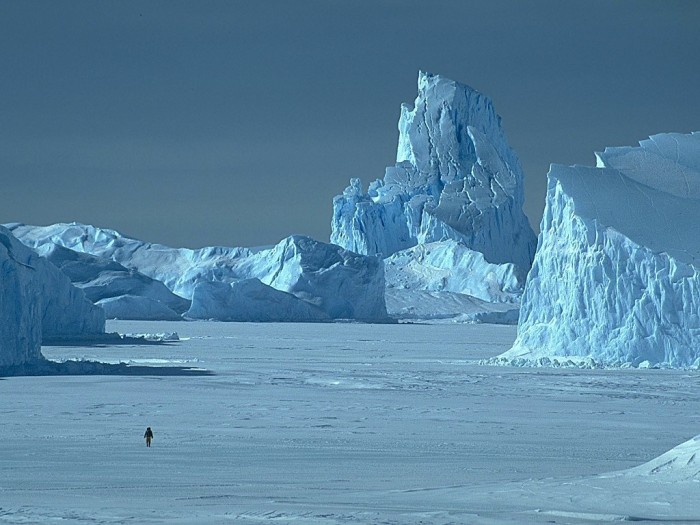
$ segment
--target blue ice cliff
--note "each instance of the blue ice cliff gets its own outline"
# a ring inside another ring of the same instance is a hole
[[[597,156],[597,167],[552,165],[548,177],[548,188],[537,253],[523,295],[517,338],[512,349],[502,356],[501,361],[519,364],[558,364],[586,360],[607,365],[642,366],[696,367],[700,365],[700,193],[700,132],[689,134],[659,134],[641,142],[639,147],[608,148]]]
[[[19,242],[6,228],[0,226],[0,320],[0,367],[9,367],[27,365],[43,360],[40,349],[42,341],[46,338],[59,337],[87,336],[104,333],[105,320],[103,311],[91,303],[80,290],[74,287],[67,276],[50,263]]]

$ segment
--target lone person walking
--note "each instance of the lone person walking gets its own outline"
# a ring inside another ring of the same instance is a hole
[[[146,441],[146,446],[150,448],[152,439],[153,439],[153,433],[150,426],[146,429],[144,436],[144,437]]]

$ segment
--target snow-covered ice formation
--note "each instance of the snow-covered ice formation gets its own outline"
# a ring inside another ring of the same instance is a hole
[[[388,315],[402,322],[462,323],[517,324],[518,320],[519,309],[517,304],[499,303],[484,301],[469,295],[452,292],[386,288],[386,303]]]
[[[181,314],[189,308],[189,301],[172,293],[164,284],[148,277],[133,269],[129,269],[110,259],[74,251],[56,244],[45,244],[36,249],[37,253],[51,262],[70,278],[71,282],[85,293],[86,297],[103,308],[108,318],[143,320],[179,320]]]
[[[320,242],[304,236],[290,236],[271,248],[257,251],[243,248],[209,247],[195,250],[148,243],[124,236],[115,231],[76,223],[40,227],[16,224],[8,225],[14,234],[25,244],[35,249],[48,245],[56,245],[111,260],[161,282],[174,293],[183,298],[191,299],[196,285],[202,282],[220,282],[229,283],[254,278],[280,291],[290,293],[324,312],[328,317],[376,321],[387,319],[384,297],[384,283],[383,260],[374,256],[359,255],[334,245]]]
[[[519,303],[527,272],[512,263],[493,264],[486,261],[482,253],[469,249],[462,243],[452,240],[418,245],[396,253],[385,259],[385,276],[387,288],[399,290],[423,290],[433,292],[450,292],[466,294],[483,301],[501,303]]]
[[[98,300],[94,303],[104,310],[106,318],[111,319],[138,320],[167,320],[174,321],[181,320],[181,314],[179,314],[161,302],[146,296],[140,296],[128,294],[124,294]]]
[[[386,299],[388,315],[401,320],[417,320],[435,322],[442,320],[452,322],[481,322],[501,324],[517,324],[519,301],[525,281],[525,270],[511,263],[497,264],[487,263],[482,253],[471,250],[459,242],[452,240],[438,242],[418,245],[398,252],[385,259]]]
[[[383,262],[379,257],[360,255],[332,244],[323,243],[304,236],[292,236],[283,240],[271,249],[259,252],[246,259],[243,269],[249,277],[257,278],[265,284],[282,291],[290,293],[320,309],[333,319],[386,320],[384,268]]]
[[[618,474],[627,477],[646,477],[651,480],[659,482],[674,483],[685,481],[691,481],[700,482],[700,434],[648,462]]]
[[[324,311],[289,293],[283,292],[264,284],[259,279],[246,279],[232,283],[212,282],[200,282],[195,287],[190,308],[185,317],[195,319],[214,319],[222,321],[288,322],[308,322],[330,320]]]
[[[418,79],[419,92],[413,108],[402,104],[396,165],[386,169],[384,178],[372,182],[365,192],[359,179],[352,179],[348,188],[334,199],[331,241],[355,252],[382,255],[385,259],[385,279],[392,298],[388,301],[390,316],[402,318],[404,314],[412,318],[419,312],[429,318],[452,317],[456,320],[464,319],[479,320],[489,317],[475,316],[477,301],[518,303],[535,250],[536,238],[523,212],[523,173],[516,155],[508,144],[491,100],[470,87],[437,75],[420,72]],[[421,297],[420,290],[428,303],[408,304]],[[425,304],[437,307],[433,315],[426,311]],[[508,313],[509,323],[518,318]],[[480,310],[485,315],[490,311],[489,307]]]
[[[548,177],[548,189],[537,254],[524,291],[517,338],[512,349],[501,356],[503,361],[523,364],[556,358],[583,358],[607,365],[694,367],[700,365],[700,158],[700,132],[689,134],[659,134],[641,142],[639,147],[609,148],[597,155],[597,168],[552,165]]]
[[[366,193],[359,179],[353,179],[342,195],[334,199],[331,242],[358,253],[390,255],[419,244],[452,239],[481,254],[488,263],[514,263],[527,271],[534,255],[536,238],[523,212],[523,175],[518,159],[508,144],[490,99],[472,88],[440,76],[420,72],[418,79],[419,93],[413,109],[403,104],[399,124],[399,142],[395,166],[386,168],[385,177],[370,184]]]
[[[149,243],[125,236],[116,231],[78,223],[58,223],[47,226],[34,226],[19,224],[10,224],[6,225],[18,239],[31,248],[40,249],[46,245],[58,245],[74,251],[112,260],[129,269],[134,269],[150,278],[161,282],[174,293],[183,298],[190,298],[195,284],[201,280],[223,280],[227,278],[236,278],[234,264],[251,255],[251,251],[244,248],[211,247],[194,250],[183,248],[173,248],[163,245]]]
[[[104,333],[105,321],[103,311],[86,299],[83,292],[72,286],[69,279],[50,263],[19,242],[6,228],[0,226],[0,320],[0,366],[16,366],[42,360],[40,349],[42,339],[46,337],[83,335]]]
[[[0,227],[0,269],[2,276],[0,283],[0,317],[3,321],[0,325],[0,366],[12,366],[42,359],[40,350],[41,342],[41,317],[37,286],[34,280],[37,271],[30,264],[33,254],[23,246],[17,251],[18,241],[14,241],[6,229]]]

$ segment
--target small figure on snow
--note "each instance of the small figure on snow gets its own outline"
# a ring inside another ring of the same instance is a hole
[[[153,438],[153,430],[152,432],[150,425],[146,430],[144,436],[144,437],[146,441],[146,446],[149,447],[151,446],[151,442]]]

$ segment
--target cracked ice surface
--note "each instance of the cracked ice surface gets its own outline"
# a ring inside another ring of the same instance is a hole
[[[700,363],[700,239],[697,234],[700,229],[700,133],[655,135],[635,148],[609,148],[598,154],[598,168],[552,166],[548,178],[548,190],[538,249],[524,292],[517,339],[512,349],[502,356],[505,361],[524,363],[544,357],[567,356],[592,358],[603,364],[645,366],[697,367]]]
[[[467,86],[439,76],[421,72],[418,81],[419,93],[413,109],[403,104],[399,124],[399,141],[396,166],[386,168],[385,177],[370,184],[368,191],[364,191],[359,179],[353,179],[342,195],[335,197],[331,242],[359,253],[390,255],[418,244],[449,240],[460,242],[470,249],[482,253],[488,263],[513,263],[525,269],[529,268],[535,249],[536,239],[522,210],[523,198],[523,174],[517,157],[507,142],[497,115],[489,98]]]

